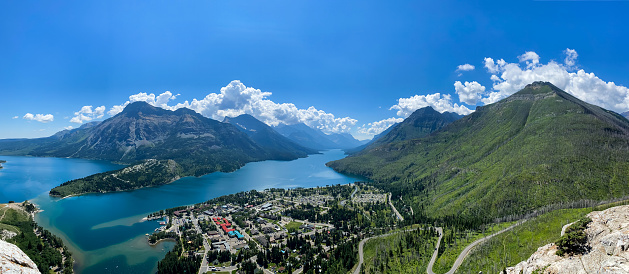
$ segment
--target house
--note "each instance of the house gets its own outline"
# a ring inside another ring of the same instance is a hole
[[[246,244],[237,244],[239,245],[235,245],[233,248],[237,250],[243,249],[243,248],[247,249],[250,247]]]
[[[264,226],[266,227],[262,227],[262,231],[267,234],[274,233],[275,231],[275,229],[269,226]]]
[[[272,208],[272,204],[271,203],[267,203],[261,206],[261,211],[267,211],[271,209]]]
[[[255,238],[254,239],[258,241],[262,246],[267,247],[269,246],[269,242],[265,236],[264,235],[260,235],[262,236],[259,236]]]

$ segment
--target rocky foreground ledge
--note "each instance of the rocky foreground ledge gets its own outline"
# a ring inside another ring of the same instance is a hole
[[[22,273],[27,274],[36,273],[40,273],[35,263],[20,249],[16,245],[0,240],[0,273]]]
[[[528,260],[518,263],[516,266],[507,268],[507,273],[520,273],[527,274],[535,272],[538,273],[629,273],[629,206],[618,206],[602,211],[592,212],[587,215],[592,221],[585,230],[590,251],[582,255],[560,257],[556,255],[557,247],[554,243],[549,244],[539,248]]]

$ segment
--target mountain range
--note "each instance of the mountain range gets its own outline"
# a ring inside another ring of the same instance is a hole
[[[201,175],[216,171],[233,171],[248,162],[271,159],[282,160],[290,160],[306,156],[310,151],[296,146],[287,140],[280,140],[273,145],[279,145],[282,141],[288,144],[283,148],[269,147],[255,141],[233,125],[204,117],[189,109],[184,108],[173,111],[155,107],[143,102],[135,102],[127,106],[121,113],[98,124],[86,124],[80,128],[61,132],[47,138],[36,139],[6,140],[0,141],[0,153],[7,155],[24,155],[81,158],[106,160],[128,164],[148,159],[173,160],[184,167],[184,175]]]
[[[294,142],[302,146],[318,150],[335,149],[347,149],[357,147],[364,144],[369,141],[360,141],[356,139],[351,135],[347,133],[333,133],[329,135],[318,129],[312,128],[303,123],[297,123],[299,124],[287,125],[281,124],[274,128],[279,133]]]
[[[376,145],[354,155],[326,164],[338,171],[365,176],[371,179],[380,186],[394,193],[394,198],[400,198],[417,209],[424,208],[425,213],[430,216],[458,215],[487,218],[524,213],[547,205],[584,199],[600,200],[626,196],[629,192],[629,121],[617,113],[583,102],[549,83],[535,82],[522,90],[496,103],[477,108],[475,112],[453,122],[426,136],[412,139],[396,138],[393,129]]]
[[[233,125],[246,134],[253,140],[270,151],[275,155],[284,156],[287,158],[293,157],[295,153],[300,154],[301,158],[309,154],[319,153],[317,150],[304,147],[297,144],[280,134],[271,127],[248,114],[243,114],[236,117],[225,117],[223,123],[228,123]]]
[[[199,176],[217,171],[229,172],[238,169],[248,162],[267,160],[291,160],[303,157],[318,151],[300,146],[279,134],[263,123],[248,115],[227,119],[228,124],[204,117],[189,109],[184,108],[173,111],[155,107],[143,102],[136,102],[128,105],[120,114],[99,123],[88,123],[76,129],[62,131],[50,137],[35,139],[14,139],[0,140],[0,154],[79,158],[104,160],[137,166],[136,171],[141,171],[154,166],[167,165],[172,172],[162,174],[153,172],[136,185],[122,184],[118,176],[107,176],[107,189],[122,190],[167,183],[180,176]],[[93,191],[93,187],[66,187],[67,191],[59,191],[61,196]],[[92,177],[79,179],[74,185],[86,186],[95,181]],[[147,160],[158,160],[157,164],[146,165]]]

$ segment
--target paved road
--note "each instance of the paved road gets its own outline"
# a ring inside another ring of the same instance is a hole
[[[436,228],[439,234],[439,236],[436,247],[435,246],[435,251],[434,251],[428,266],[427,268],[427,272],[430,274],[434,274],[434,272],[432,270],[434,264],[437,258],[441,240],[443,236],[443,231],[441,227],[438,227]]]
[[[459,255],[454,263],[452,267],[446,274],[453,274],[460,266],[471,250],[473,248],[479,244],[491,238],[504,232],[508,231],[521,224],[527,221],[523,220],[523,221],[519,222],[502,230],[485,237],[475,241],[466,247]],[[432,269],[438,253],[438,249],[440,241],[442,236],[439,237],[439,242],[437,248],[434,252],[428,267],[426,271],[430,274],[435,274]],[[443,234],[441,228],[437,228],[441,236]]]
[[[397,216],[400,221],[404,221],[404,218],[402,216],[397,210],[393,204],[392,205],[391,198],[392,194],[390,193],[389,192],[389,197],[388,201],[394,212]]]
[[[510,230],[527,221],[524,220],[495,233],[475,241],[469,245],[460,253],[452,267],[446,274],[453,274],[460,266],[471,250],[473,248],[479,244],[493,237],[502,233]],[[363,239],[359,244],[359,262],[357,267],[352,274],[360,274],[361,267],[364,262],[364,252],[363,254],[364,244],[369,240],[375,238],[384,237],[398,233],[402,232],[413,231],[417,229],[416,227],[415,229],[400,231],[371,237]],[[438,252],[443,234],[443,229],[440,227],[435,227],[439,235],[436,246],[430,261],[428,265],[427,270],[428,274],[435,274],[432,269],[436,261],[438,256]]]
[[[355,184],[355,188],[354,190],[350,196],[350,200],[353,199],[353,198],[355,194],[358,190],[358,186],[356,185]]]
[[[201,274],[206,272],[209,271],[208,266],[207,259],[207,254],[211,247],[209,244],[205,234],[203,233],[202,232],[198,224],[198,219],[192,215],[191,217],[194,227],[197,232],[197,233],[202,235],[203,239],[204,252],[201,266],[198,273]]]

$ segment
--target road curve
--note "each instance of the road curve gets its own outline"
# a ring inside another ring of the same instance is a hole
[[[432,270],[434,264],[437,258],[441,240],[443,236],[443,231],[441,227],[437,227],[436,229],[439,234],[439,237],[437,241],[437,244],[434,251],[430,261],[427,267],[427,272],[430,274],[434,274],[434,272]]]
[[[504,232],[508,231],[521,224],[528,220],[523,220],[512,225],[504,229],[475,241],[466,247],[459,255],[454,263],[452,267],[446,274],[453,274],[460,266],[471,250],[473,248],[477,245],[491,238]],[[426,271],[430,274],[435,274],[432,269],[435,261],[438,254],[438,249],[441,238],[440,235],[439,242],[437,248],[434,252],[428,267]],[[440,231],[441,236],[442,234],[441,228],[436,228]]]
[[[416,228],[407,230],[400,231],[374,236],[366,238],[360,241],[359,246],[359,262],[357,267],[354,271],[353,274],[359,274],[361,269],[361,267],[364,261],[363,252],[364,245],[368,240],[376,238],[384,237],[403,232],[408,232],[417,230],[419,228]]]

